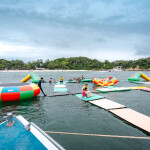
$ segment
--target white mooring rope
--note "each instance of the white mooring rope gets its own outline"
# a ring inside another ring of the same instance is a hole
[[[150,140],[150,137],[142,137],[128,136],[112,135],[108,135],[98,134],[92,134],[78,133],[62,132],[48,131],[44,131],[47,133],[60,134],[74,135],[78,135],[89,136],[93,136],[104,137],[117,138],[121,138],[134,139],[143,139]]]

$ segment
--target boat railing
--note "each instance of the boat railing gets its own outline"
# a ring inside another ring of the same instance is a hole
[[[30,122],[30,126],[31,125],[35,128],[42,134],[51,142],[59,149],[61,150],[65,150],[62,146],[53,139],[41,129],[35,124],[32,122]]]

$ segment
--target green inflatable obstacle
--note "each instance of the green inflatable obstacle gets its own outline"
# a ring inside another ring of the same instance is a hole
[[[22,80],[21,82],[26,82],[31,79],[32,79],[32,83],[38,83],[40,79],[40,78],[37,74],[33,72],[34,73],[31,73]]]
[[[131,77],[128,78],[128,81],[139,81],[142,74],[142,72],[138,72],[136,73]]]
[[[40,78],[37,74],[33,72],[33,73],[30,74],[32,79],[32,83],[38,83],[40,79]]]
[[[81,82],[92,82],[92,79],[82,79]]]

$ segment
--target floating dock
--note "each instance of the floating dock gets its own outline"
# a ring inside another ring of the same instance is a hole
[[[56,84],[54,88],[54,92],[67,92],[69,90],[67,89],[65,84]]]
[[[145,88],[141,89],[141,90],[145,91],[150,92],[150,88]]]
[[[109,110],[116,109],[125,108],[126,106],[120,104],[107,99],[103,99],[99,100],[89,101],[91,103],[104,109]]]
[[[82,97],[82,94],[76,94],[77,97],[85,101],[89,101],[98,99],[105,98],[102,96],[93,94],[93,93],[90,94],[94,96],[92,96],[87,98],[88,97]]]
[[[67,88],[54,88],[54,92],[67,92],[68,91]]]
[[[108,88],[104,87],[106,88],[100,88],[95,90],[103,93],[112,92],[121,92],[126,91],[135,90],[144,89],[148,87],[140,86],[138,87],[106,87]]]
[[[55,88],[66,88],[66,85],[62,84],[58,85],[60,84],[56,85],[55,84]]]
[[[146,84],[150,84],[150,82],[141,82],[139,83]]]
[[[109,111],[117,116],[130,123],[139,128],[141,128],[141,129],[150,133],[150,117],[140,113],[129,108],[123,108],[125,109],[121,109],[109,110]]]
[[[103,99],[105,98],[99,95],[94,96],[86,98],[87,97],[82,97],[82,94],[76,94],[77,97],[85,101],[89,101],[88,102],[104,109],[110,112],[124,120],[141,129],[145,131],[150,133],[150,117],[140,113],[131,109],[126,107],[126,106],[120,104],[107,99]],[[98,97],[98,96],[102,98],[101,99],[99,98]]]
[[[131,90],[131,88],[125,87],[116,87],[112,88],[102,88],[96,89],[96,91],[103,92],[103,93],[110,92],[116,92],[129,91]]]

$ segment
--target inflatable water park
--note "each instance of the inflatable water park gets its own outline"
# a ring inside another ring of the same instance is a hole
[[[40,89],[37,84],[40,80],[40,78],[36,73],[32,72],[24,78],[22,79],[20,83],[14,83],[4,84],[0,84],[0,102],[21,101],[19,100],[31,99],[34,97],[39,95],[40,91]],[[113,86],[119,81],[114,77],[110,76],[108,78],[102,79],[94,77],[93,79],[82,79],[81,82],[94,82],[92,83],[105,88],[96,89],[97,92],[102,92],[121,91],[125,91],[135,89],[139,89],[140,87],[117,87]],[[67,89],[65,84],[70,83],[77,83],[77,81],[73,80],[71,81],[67,80],[69,81],[57,82],[54,88],[54,96],[63,94],[63,96],[65,91],[65,95],[69,93]],[[139,82],[139,81],[141,77],[147,81],[150,81],[150,78],[143,73],[141,72],[137,72],[137,73],[133,75],[134,76],[128,78],[128,81],[133,82],[142,83],[144,82]],[[28,83],[27,80],[28,82],[31,78],[32,82],[33,83]],[[141,87],[143,91],[145,87]],[[58,94],[58,92],[61,92],[61,94]],[[150,90],[146,88],[145,90]],[[109,88],[106,88],[107,87]]]
[[[140,90],[150,92],[150,87],[147,86],[150,82],[139,82],[141,77],[142,78],[147,81],[150,81],[150,78],[141,72],[137,72],[137,73],[130,77],[129,77],[127,81],[132,83],[133,85],[135,81],[143,85],[137,86],[127,87],[123,87],[115,86],[121,81],[116,78],[111,76],[104,79],[98,78],[100,77],[95,77],[90,79],[88,78],[82,79],[80,83],[75,81],[65,81],[53,83],[54,84],[53,93],[52,95],[48,95],[48,97],[63,96],[72,95],[83,101],[92,105],[108,111],[109,112],[128,123],[132,124],[135,127],[145,132],[150,133],[150,117],[132,109],[111,99],[107,98],[104,94],[110,92],[129,92],[135,90]],[[36,149],[65,149],[56,142],[53,138],[48,135],[41,129],[33,123],[28,121],[20,115],[18,116],[14,116],[10,113],[6,116],[8,117],[7,121],[2,122],[0,125],[1,134],[4,138],[0,136],[1,142],[1,148],[4,147],[8,148],[12,147],[16,147],[16,148],[21,150],[22,146],[26,149],[29,149],[29,141],[32,140],[33,142],[32,146]],[[9,102],[27,100],[32,99],[40,94],[40,88],[37,84],[41,78],[37,74],[32,72],[26,76],[18,83],[0,84],[0,102]],[[73,92],[69,90],[67,84],[85,84],[91,84],[96,85],[96,91],[89,91],[91,95],[88,97],[83,95],[82,91],[77,92]],[[15,145],[20,140],[22,144]],[[31,78],[31,83],[27,83]],[[48,81],[47,84],[51,84]],[[102,93],[104,95],[98,95]],[[7,143],[5,142],[7,138]],[[144,83],[146,86],[143,86]]]

